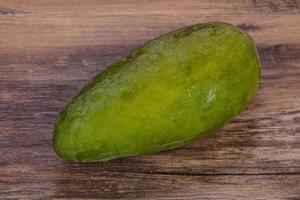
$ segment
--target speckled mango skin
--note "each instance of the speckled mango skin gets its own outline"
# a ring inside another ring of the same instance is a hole
[[[216,22],[195,25],[166,34],[150,41],[134,51],[127,57],[117,61],[99,74],[78,93],[68,104],[59,115],[55,125],[53,141],[55,152],[62,158],[73,161],[89,161],[104,160],[167,150],[181,146],[191,141],[204,136],[225,124],[244,109],[253,97],[258,86],[260,75],[260,65],[254,42],[248,34],[239,28],[225,23]]]

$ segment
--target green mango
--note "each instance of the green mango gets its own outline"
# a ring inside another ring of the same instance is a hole
[[[221,127],[244,109],[253,97],[258,86],[260,75],[260,65],[254,41],[247,33],[237,27],[225,23],[215,22],[194,25],[165,34],[146,43],[141,47],[136,49],[128,56],[115,62],[89,82],[67,105],[59,115],[54,128],[53,144],[55,152],[62,158],[73,161],[89,161],[104,160],[167,150],[181,146],[191,141],[204,136]]]

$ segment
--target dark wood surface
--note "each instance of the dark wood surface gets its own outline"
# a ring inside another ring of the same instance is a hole
[[[58,198],[85,199],[158,199],[170,200],[193,199],[293,200],[300,200],[300,0],[294,0],[255,0],[251,1],[215,0],[159,0],[152,1],[94,0],[0,0],[0,199],[54,199]],[[259,90],[254,101],[243,113],[213,135],[178,149],[161,153],[94,163],[78,164],[60,160],[54,153],[51,146],[53,123],[58,112],[70,97],[91,78],[115,60],[151,38],[183,26],[209,21],[225,21],[239,26],[249,32],[256,41],[262,64],[262,78]]]

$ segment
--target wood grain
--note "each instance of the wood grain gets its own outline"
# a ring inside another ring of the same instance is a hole
[[[300,2],[296,0],[231,1],[227,0],[146,1],[120,0],[107,1],[53,0],[0,0],[0,199],[148,199],[222,199],[296,200],[300,198]],[[253,102],[242,114],[211,136],[175,150],[154,154],[120,159],[104,162],[77,164],[60,160],[54,153],[51,146],[52,127],[57,114],[71,96],[91,78],[117,59],[128,54],[132,50],[146,41],[166,32],[185,26],[206,21],[223,21],[235,24],[248,31],[256,41],[262,65],[262,78],[259,90]]]

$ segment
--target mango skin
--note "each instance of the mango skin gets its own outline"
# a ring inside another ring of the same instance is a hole
[[[220,127],[237,115],[245,108],[254,95],[259,83],[260,73],[260,65],[254,42],[246,32],[234,26],[219,22],[194,25],[166,34],[148,42],[131,53],[128,57],[118,60],[97,76],[72,99],[59,115],[55,125],[53,143],[55,152],[62,158],[73,161],[88,161],[105,160],[166,150],[181,146],[191,141],[204,136]]]

